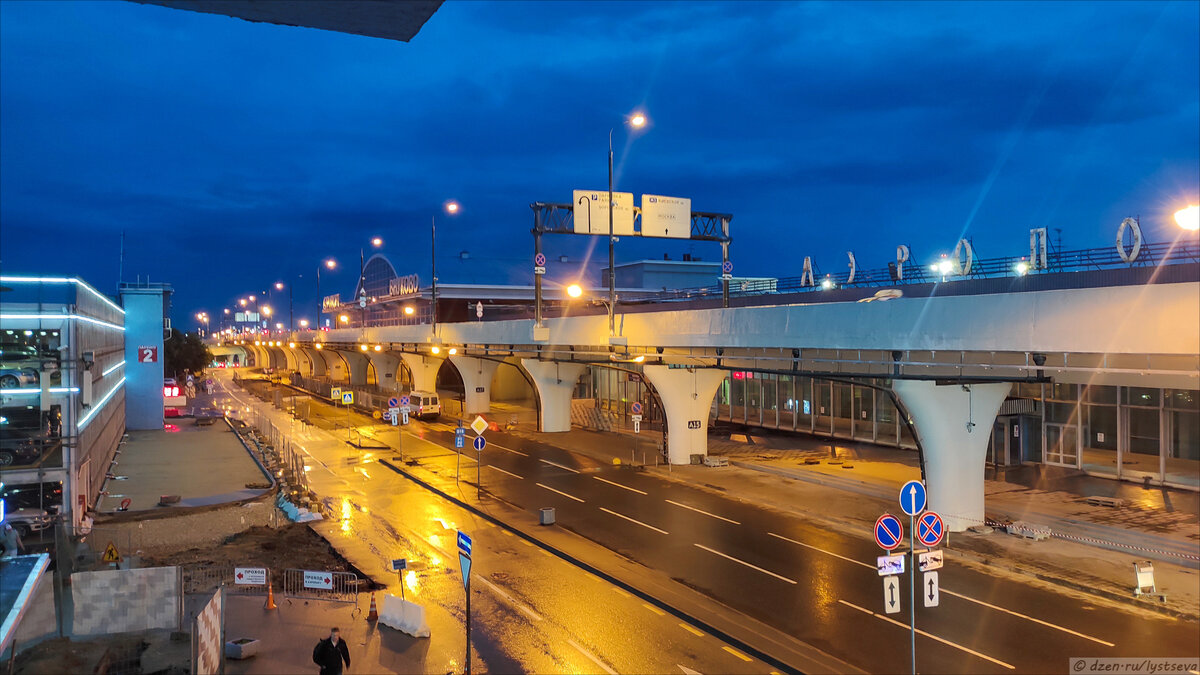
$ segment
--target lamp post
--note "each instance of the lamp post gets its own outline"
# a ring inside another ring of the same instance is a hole
[[[437,332],[437,286],[436,263],[436,214],[431,215],[431,327],[432,335],[436,340]],[[456,202],[452,200],[445,202],[444,207],[447,214],[454,215],[460,210],[460,205]]]
[[[615,128],[610,128],[609,139],[608,166],[608,209],[609,231],[608,242],[609,264],[608,272],[609,290],[609,333],[610,341],[615,335],[615,307],[616,303],[615,284],[614,227],[614,206],[613,202],[614,182],[614,155],[612,141]],[[642,128],[646,123],[646,116],[642,113],[634,113],[626,122],[635,128]]]
[[[321,297],[320,288],[321,268],[324,267],[330,270],[334,270],[337,265],[336,261],[331,258],[323,261],[318,265],[316,277],[317,303],[317,310],[316,319],[317,323],[316,327],[318,331],[321,326],[321,319],[323,307],[323,298]]]

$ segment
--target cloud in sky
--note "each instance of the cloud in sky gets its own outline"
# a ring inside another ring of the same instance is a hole
[[[1028,3],[583,3],[451,2],[444,5],[409,44],[119,2],[6,2],[0,4],[0,254],[6,271],[74,272],[107,289],[115,282],[120,231],[127,232],[127,271],[175,283],[180,313],[227,306],[232,298],[281,280],[293,282],[309,307],[316,261],[327,254],[351,262],[368,237],[381,233],[397,269],[428,274],[428,219],[448,197],[463,202],[463,214],[439,224],[439,249],[447,253],[445,281],[528,282],[532,201],[568,201],[571,189],[604,187],[608,130],[613,127],[619,190],[690,196],[696,209],[734,213],[732,254],[741,275],[792,275],[804,255],[839,270],[849,249],[865,267],[882,266],[903,242],[920,258],[950,250],[960,235],[972,237],[980,256],[1019,255],[1029,226],[1061,227],[1066,248],[1106,246],[1123,216],[1140,214],[1151,239],[1175,236],[1164,216],[1200,191],[1200,4],[1180,2]],[[624,239],[617,249],[622,260],[688,251],[715,259],[715,246]],[[654,125],[632,140],[620,126],[623,115],[644,105]],[[551,252],[582,260],[592,242],[563,236],[546,242]],[[356,275],[344,273],[329,286],[349,293]]]

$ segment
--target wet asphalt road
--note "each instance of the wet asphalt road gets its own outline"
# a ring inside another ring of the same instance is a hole
[[[333,534],[340,550],[360,551],[379,561],[402,555],[408,555],[407,588],[425,603],[439,606],[461,622],[465,620],[464,593],[455,550],[456,529],[472,532],[476,560],[488,562],[474,570],[472,585],[473,647],[492,672],[657,673],[770,673],[772,668],[614,586],[530,544],[506,529],[497,527],[375,463],[357,461],[361,454],[344,444],[344,413],[328,407],[316,426],[334,433],[322,436],[296,424],[293,438],[313,460],[308,475],[314,490],[327,499],[338,525]],[[432,650],[425,658],[426,672],[461,672],[463,660],[456,649],[448,660],[429,663],[441,656]],[[234,401],[243,408],[250,398],[231,386]]]
[[[871,672],[903,672],[909,670],[908,576],[902,577],[902,614],[884,615],[883,585],[873,566],[880,551],[866,531],[856,539],[792,515],[783,514],[622,467],[615,467],[548,445],[489,431],[482,469],[483,488],[490,494],[531,512],[542,506],[556,506],[560,525],[705,593],[731,607],[777,627],[822,650]],[[1112,606],[951,564],[941,571],[941,604],[935,608],[916,607],[918,672],[1064,672],[1071,656],[1196,656],[1200,651],[1199,624]],[[449,449],[454,437],[447,423],[416,424],[412,431]],[[450,450],[420,457],[421,466],[444,475],[453,475],[457,457]],[[461,463],[465,482],[475,482],[474,450],[468,450]],[[381,437],[394,443],[394,436],[380,426]]]

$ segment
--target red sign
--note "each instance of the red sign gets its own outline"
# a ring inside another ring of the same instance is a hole
[[[138,346],[138,363],[153,363],[158,361],[158,346]]]

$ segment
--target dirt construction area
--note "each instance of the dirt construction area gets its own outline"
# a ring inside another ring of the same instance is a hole
[[[210,594],[220,582],[220,575],[202,573],[206,570],[227,570],[233,567],[265,567],[271,569],[278,590],[284,569],[299,567],[356,573],[360,580],[360,592],[382,589],[339,555],[327,541],[305,524],[292,523],[279,528],[255,527],[229,538],[216,547],[181,551],[156,558],[152,550],[145,551],[142,567],[179,566],[198,573],[185,575],[188,594]],[[190,626],[185,625],[180,632],[156,630],[101,636],[84,640],[58,638],[42,642],[18,654],[11,672],[17,675],[56,675],[66,673],[120,673],[128,675],[180,675],[190,672]],[[7,672],[8,663],[3,663],[0,672]]]

